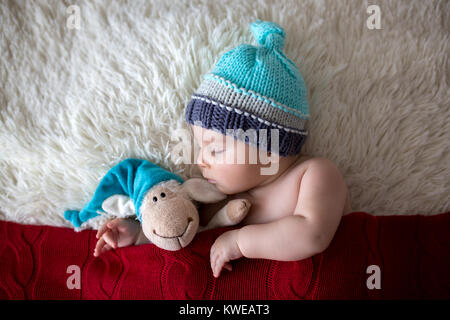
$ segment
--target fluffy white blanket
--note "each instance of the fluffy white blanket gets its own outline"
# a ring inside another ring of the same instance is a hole
[[[328,158],[337,163],[349,187],[353,208],[376,215],[435,214],[450,210],[450,121],[449,58],[450,3],[446,1],[379,1],[381,29],[369,29],[367,7],[375,1],[280,1],[276,0],[244,1],[33,1],[0,1],[1,49],[0,82],[0,219],[32,224],[71,226],[63,218],[63,210],[80,208],[91,198],[99,180],[111,166],[128,157],[146,158],[186,177],[193,175],[192,166],[183,164],[180,158],[170,158],[170,151],[178,142],[170,139],[175,130],[186,128],[183,111],[203,74],[209,70],[223,53],[244,42],[255,44],[247,25],[258,18],[279,23],[286,31],[286,54],[299,66],[309,91],[310,110],[309,137],[303,153]]]

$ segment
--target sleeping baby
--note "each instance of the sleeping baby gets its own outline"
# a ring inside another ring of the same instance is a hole
[[[290,261],[305,259],[321,252],[327,248],[332,240],[343,215],[351,212],[349,193],[343,178],[337,167],[328,159],[311,157],[300,154],[307,137],[305,125],[310,117],[304,81],[297,67],[283,52],[285,33],[280,26],[272,22],[258,20],[250,25],[258,46],[243,44],[224,54],[211,72],[207,73],[186,108],[185,117],[192,130],[198,148],[197,164],[204,178],[216,185],[217,189],[228,195],[227,199],[215,204],[202,204],[199,209],[202,225],[206,224],[211,216],[228,201],[234,199],[248,199],[241,204],[250,206],[248,213],[237,228],[223,233],[216,239],[210,250],[210,262],[213,275],[217,278],[223,269],[232,270],[231,261],[243,257]],[[114,219],[102,226],[97,233],[98,241],[94,252],[96,256],[112,248],[149,243],[142,231],[138,221],[131,219]]]

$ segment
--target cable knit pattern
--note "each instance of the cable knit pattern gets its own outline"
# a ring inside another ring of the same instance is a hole
[[[94,231],[75,232],[70,228],[24,225],[0,221],[0,299],[433,299],[450,299],[450,279],[447,274],[450,269],[450,236],[450,212],[432,216],[372,216],[363,212],[355,212],[344,216],[331,245],[323,252],[307,259],[290,262],[243,258],[232,262],[233,272],[224,271],[218,279],[212,276],[209,261],[209,249],[219,235],[232,227],[210,230],[200,233],[188,247],[174,252],[162,250],[151,244],[111,250],[97,258],[92,255],[96,241]],[[369,265],[378,265],[381,270],[381,289],[369,290],[365,284],[369,275],[366,271]],[[81,289],[69,289],[65,283],[72,273],[66,273],[70,265],[80,266]]]

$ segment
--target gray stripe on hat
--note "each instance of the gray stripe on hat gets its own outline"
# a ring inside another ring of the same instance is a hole
[[[305,130],[305,124],[307,120],[302,119],[290,113],[281,110],[270,105],[270,104],[255,98],[249,95],[241,94],[229,87],[217,81],[206,79],[202,81],[199,87],[195,92],[197,94],[209,97],[226,105],[238,108],[240,110],[254,115],[271,122],[277,123],[284,126],[294,128],[300,130]]]
[[[277,123],[273,123],[249,113],[240,110],[235,107],[230,106],[213,100],[212,98],[197,94],[193,94],[191,102],[194,100],[200,100],[207,103],[226,109],[227,111],[234,112],[245,117],[251,118],[260,122],[268,126],[276,127],[284,130],[288,132],[294,132],[303,135],[307,135],[307,130],[299,130],[294,128],[290,128],[281,125]]]

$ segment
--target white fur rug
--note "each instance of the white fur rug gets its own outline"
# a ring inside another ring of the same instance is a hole
[[[435,214],[450,210],[450,70],[449,57],[450,3],[446,1],[375,1],[380,6],[382,30],[369,30],[365,24],[370,15],[365,11],[374,1],[282,1],[274,0],[248,1],[33,1],[0,1],[1,40],[0,94],[0,219],[32,224],[71,226],[63,218],[64,209],[80,209],[91,198],[99,180],[111,166],[128,157],[146,158],[187,177],[193,174],[192,168],[168,153],[179,142],[169,140],[175,130],[185,128],[184,109],[204,73],[208,71],[223,53],[244,42],[255,44],[247,25],[258,18],[279,23],[287,32],[285,52],[299,66],[309,91],[310,110],[309,137],[303,153],[330,158],[339,166],[349,187],[354,211],[365,211],[374,215]],[[80,29],[68,29],[67,20],[72,12],[65,11],[74,3],[80,10]]]

